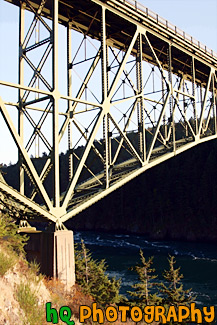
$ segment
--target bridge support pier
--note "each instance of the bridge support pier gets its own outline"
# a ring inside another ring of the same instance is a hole
[[[48,276],[61,280],[65,285],[68,291],[75,283],[75,269],[74,252],[74,248],[73,231],[67,230],[58,230],[54,232],[46,232],[38,231],[33,227],[23,227],[19,229],[19,233],[28,234],[29,239],[25,247],[26,255],[28,261],[36,261],[40,266],[40,271],[44,274]]]
[[[65,284],[68,289],[75,284],[75,272],[74,251],[74,247],[73,232],[68,230],[59,230],[61,231],[56,231],[54,234],[54,240],[53,269],[53,273],[54,277],[59,279]]]

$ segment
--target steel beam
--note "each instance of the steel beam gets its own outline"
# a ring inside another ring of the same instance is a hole
[[[54,195],[53,199],[55,208],[59,208],[60,204],[60,181],[59,176],[60,172],[59,167],[59,114],[58,106],[59,108],[59,100],[58,77],[58,4],[58,0],[53,0],[53,66],[52,70],[53,78],[53,131],[53,139],[52,158],[54,173],[53,172],[54,181],[53,179],[54,187]]]
[[[148,15],[135,8],[127,2],[114,0],[104,1],[100,0],[80,1],[84,8],[83,13],[64,1],[26,0],[26,8],[34,15],[24,35],[24,3],[20,7],[19,65],[18,84],[0,80],[2,87],[18,89],[18,103],[13,103],[0,98],[0,110],[19,152],[20,175],[20,194],[15,191],[14,201],[24,198],[24,169],[34,188],[30,196],[35,201],[37,192],[41,195],[45,204],[45,217],[57,223],[57,228],[62,228],[62,223],[148,169],[202,142],[215,139],[217,134],[216,111],[216,83],[217,59],[199,49],[182,37],[159,22],[154,22]],[[60,93],[58,55],[62,55],[58,39],[58,23],[63,21],[67,35],[67,57],[61,58],[67,66],[65,80],[67,93]],[[67,149],[69,156],[68,184],[64,193],[60,194],[60,175],[59,152],[68,129]],[[29,152],[37,138],[46,148],[48,156],[40,172],[36,170],[29,156]],[[53,193],[49,197],[44,185],[44,181],[51,170],[53,177]],[[16,128],[9,113],[8,104],[18,110],[18,127]],[[43,25],[44,35],[34,43],[32,37],[38,24]],[[74,90],[73,78],[79,69],[81,84]],[[74,33],[81,33],[82,42],[77,46],[73,41]],[[44,70],[48,61],[52,61],[51,74]],[[29,122],[32,129],[25,132],[25,121]],[[183,127],[183,133],[178,134],[177,123]],[[51,28],[43,16],[53,20]],[[84,58],[79,58],[80,51],[84,45]],[[84,143],[83,154],[79,148],[80,141]],[[51,126],[51,130],[44,130],[47,121]],[[40,51],[40,56],[34,61],[33,56]],[[127,159],[123,160],[122,153],[125,149]],[[201,99],[196,93],[200,87]],[[28,198],[25,204],[32,208]],[[26,66],[30,67],[31,73],[27,73]],[[40,214],[37,202],[35,210]],[[94,79],[94,90],[90,89]],[[94,99],[90,100],[89,93]],[[41,117],[35,119],[36,114]],[[98,165],[103,167],[100,171]]]
[[[108,93],[108,83],[107,58],[108,52],[106,36],[106,12],[105,7],[102,7],[101,28],[101,44],[102,52],[101,56],[102,68],[102,101],[105,102],[107,101]],[[109,160],[109,127],[108,112],[106,112],[103,118],[103,131],[104,153],[104,172],[105,184],[105,188],[109,188],[109,167],[110,169]]]
[[[22,155],[23,159],[24,159],[33,178],[44,201],[46,205],[49,210],[52,209],[52,205],[50,200],[39,177],[31,160],[28,155],[27,151],[24,147],[20,137],[16,130],[16,129],[8,113],[3,101],[2,100],[0,96],[0,109],[3,117],[8,127],[14,140]]]
[[[75,216],[92,205],[122,186],[134,179],[143,173],[147,170],[167,160],[172,158],[177,155],[182,153],[198,145],[198,143],[194,142],[192,142],[176,150],[176,153],[171,152],[166,154],[162,156],[158,159],[152,161],[138,169],[134,171],[129,175],[123,178],[118,182],[111,186],[107,189],[104,191],[102,191],[91,199],[83,203],[83,204],[72,210],[67,212],[67,214],[63,215],[60,219],[62,223],[66,222],[66,221]],[[208,141],[217,139],[217,135],[216,135],[201,139],[201,143]]]
[[[34,202],[30,199],[18,192],[13,188],[9,186],[5,183],[1,181],[0,182],[0,191],[7,194],[10,198],[16,202],[16,201],[21,204],[23,204],[31,210],[35,212],[36,216],[38,214],[42,217],[40,218],[45,218],[49,220],[49,221],[56,222],[57,218],[51,213],[50,213],[44,208]]]
[[[71,23],[68,23],[67,28],[67,73],[68,71],[67,79],[68,97],[72,96],[72,74],[70,65],[72,61],[72,38],[71,27]],[[72,128],[71,122],[72,124],[71,119],[68,123],[68,143],[69,161],[68,160],[69,168],[69,180],[71,180],[73,175],[73,155],[71,151],[72,151],[72,132],[71,128]],[[70,109],[71,103],[72,102],[68,101],[68,110],[70,113]]]
[[[20,7],[19,22],[19,65],[18,69],[19,77],[19,84],[22,85],[24,84],[24,68],[23,49],[24,37],[25,7],[26,7],[25,3],[22,3]],[[19,96],[18,101],[19,105],[18,110],[18,133],[23,144],[24,138],[24,126],[23,105],[23,100],[22,102],[23,95],[23,91],[21,88],[19,91]],[[20,167],[20,177],[19,181],[20,191],[21,194],[24,194],[24,170],[22,166],[23,163],[22,156],[21,152],[19,150],[18,155],[18,159]]]
[[[204,113],[207,102],[208,93],[209,91],[212,78],[212,76],[213,70],[211,69],[210,71],[208,80],[206,89],[204,97],[202,104],[202,108],[200,116],[199,128],[198,130],[199,136],[201,133],[202,125],[203,121]]]

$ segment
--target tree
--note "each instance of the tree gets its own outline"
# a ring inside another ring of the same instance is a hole
[[[21,254],[25,255],[24,247],[28,241],[28,237],[26,235],[22,235],[17,233],[18,227],[15,221],[11,216],[6,213],[3,213],[0,209],[0,243],[6,243],[8,248],[9,247],[19,255]],[[0,197],[0,204],[2,199]]]
[[[180,267],[176,269],[174,267],[176,262],[174,256],[169,256],[168,260],[169,264],[169,270],[165,270],[163,274],[164,279],[166,280],[167,285],[163,283],[161,283],[161,287],[160,291],[163,293],[164,297],[163,302],[167,305],[173,305],[177,308],[180,304],[181,305],[189,306],[191,302],[193,302],[195,298],[191,294],[191,289],[185,290],[183,289],[183,285],[181,282],[182,278],[183,280],[183,276],[184,275],[180,274]]]
[[[139,282],[135,284],[131,285],[134,290],[135,291],[128,291],[128,292],[131,296],[135,298],[136,299],[131,300],[129,304],[139,306],[143,308],[148,305],[159,304],[161,300],[162,299],[156,295],[158,294],[154,293],[151,292],[153,292],[153,288],[157,286],[158,285],[154,281],[157,277],[158,276],[154,274],[155,270],[152,266],[153,262],[153,257],[149,258],[146,262],[146,260],[143,254],[143,252],[140,248],[140,256],[141,264],[135,266],[131,268],[133,270],[137,272]]]
[[[117,303],[121,300],[121,296],[119,295],[119,291],[121,283],[121,280],[117,280],[114,278],[109,279],[108,275],[106,274],[107,266],[104,260],[98,261],[93,259],[92,255],[85,245],[83,241],[81,241],[81,244],[75,245],[75,262],[76,278],[76,282],[81,286],[84,293],[89,294],[94,298],[96,302],[97,302],[103,306],[108,304]]]

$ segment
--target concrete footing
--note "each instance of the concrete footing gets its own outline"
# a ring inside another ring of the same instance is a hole
[[[25,231],[23,228],[22,233],[28,235],[29,240],[25,248],[27,259],[29,261],[35,260],[40,266],[40,271],[47,276],[57,278],[65,284],[68,289],[75,284],[75,270],[74,251],[74,247],[73,232],[68,230],[62,230],[54,232],[42,232],[38,231],[34,232]]]

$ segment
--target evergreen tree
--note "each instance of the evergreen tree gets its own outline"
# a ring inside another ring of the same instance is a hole
[[[4,242],[6,238],[7,240],[7,246],[8,246],[16,252],[16,253],[25,255],[24,247],[28,241],[28,237],[25,235],[21,235],[17,233],[18,227],[15,222],[15,221],[11,216],[6,213],[5,213],[0,210],[0,242]],[[1,198],[0,201],[1,203]]]
[[[75,262],[76,278],[76,282],[81,286],[84,293],[89,294],[95,299],[95,301],[102,305],[117,303],[120,301],[121,297],[119,294],[120,284],[121,286],[121,281],[114,278],[109,279],[108,275],[106,274],[107,266],[104,260],[98,261],[93,259],[92,255],[85,245],[82,240],[81,245],[75,245]]]
[[[130,304],[133,305],[139,306],[143,308],[147,305],[155,305],[160,303],[161,299],[162,298],[158,297],[156,293],[151,293],[153,292],[153,288],[157,285],[154,281],[157,277],[158,276],[154,274],[155,270],[152,266],[153,262],[153,257],[149,258],[146,262],[146,260],[143,254],[143,252],[140,248],[140,256],[141,264],[135,266],[131,268],[133,270],[137,272],[139,282],[135,284],[131,285],[134,290],[135,291],[128,291],[128,292],[134,299],[130,301]]]
[[[167,285],[163,283],[161,283],[161,288],[160,290],[162,294],[163,292],[164,297],[163,302],[167,305],[173,305],[177,308],[180,304],[181,305],[189,306],[191,302],[193,302],[195,298],[191,294],[191,289],[185,290],[183,289],[183,285],[181,282],[182,278],[183,280],[183,276],[184,275],[180,274],[180,267],[176,269],[175,266],[176,261],[175,260],[174,256],[169,256],[168,260],[169,264],[169,270],[165,270],[163,274],[163,276],[166,281]]]

